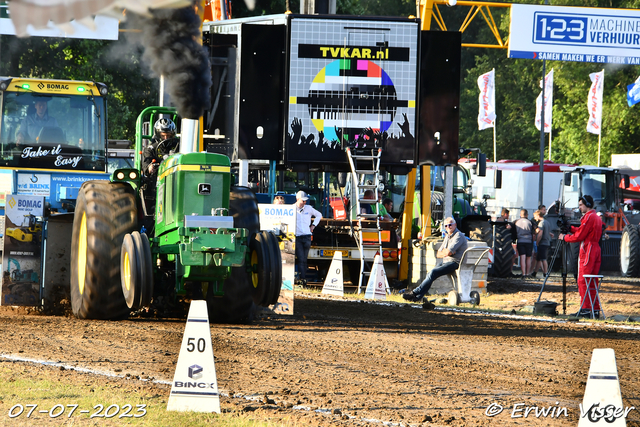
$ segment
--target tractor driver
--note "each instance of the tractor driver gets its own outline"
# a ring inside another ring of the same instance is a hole
[[[144,175],[148,177],[156,177],[159,165],[166,155],[172,154],[179,148],[179,140],[176,136],[176,125],[171,119],[165,118],[160,118],[154,125],[154,134],[149,145],[143,150],[142,159],[142,167]]]
[[[58,123],[56,119],[48,115],[48,102],[51,98],[36,98],[36,99],[33,105],[34,110],[32,112],[30,106],[28,115],[23,119],[19,128],[16,134],[16,144],[21,145],[27,143],[34,143],[41,130],[45,127],[59,127]]]

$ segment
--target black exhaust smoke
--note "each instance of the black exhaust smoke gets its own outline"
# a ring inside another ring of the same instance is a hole
[[[152,18],[145,18],[141,19],[143,33],[142,40],[145,50],[143,60],[148,62],[154,73],[164,76],[171,101],[183,118],[198,119],[210,105],[210,98],[211,76],[209,59],[205,48],[200,44],[201,34],[201,22],[193,7],[187,7],[179,9],[160,9],[152,11]]]

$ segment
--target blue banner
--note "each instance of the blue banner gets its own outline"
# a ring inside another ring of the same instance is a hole
[[[629,107],[633,106],[634,105],[639,102],[640,102],[640,76],[635,82],[634,84],[631,84],[627,86],[628,91],[627,94],[627,100]]]

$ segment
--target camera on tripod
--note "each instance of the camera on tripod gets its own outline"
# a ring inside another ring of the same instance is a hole
[[[571,225],[569,219],[563,214],[562,213],[557,221],[557,226],[559,227],[560,231],[562,234],[566,234],[570,232],[570,229]]]
[[[571,226],[569,218],[565,214],[563,204],[559,201],[555,201],[555,208],[558,215],[557,226],[559,227],[561,234],[566,234],[570,232],[570,228]]]

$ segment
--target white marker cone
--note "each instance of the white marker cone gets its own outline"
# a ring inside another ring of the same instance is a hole
[[[629,410],[623,407],[614,350],[608,349],[593,349],[592,357],[583,402],[580,406],[580,412],[579,427],[596,425],[617,426],[626,426],[626,417]]]
[[[212,412],[221,413],[220,404],[211,337],[206,301],[200,300],[193,300],[191,304],[188,315],[185,330],[170,394],[167,406],[167,411],[175,411]]]
[[[372,299],[386,299],[386,291],[389,287],[382,261],[379,254],[375,256],[374,263],[367,285],[365,293],[365,298]]]
[[[328,273],[326,277],[322,291],[322,294],[325,294],[339,296],[344,296],[344,289],[343,270],[342,255],[342,251],[335,251]]]

